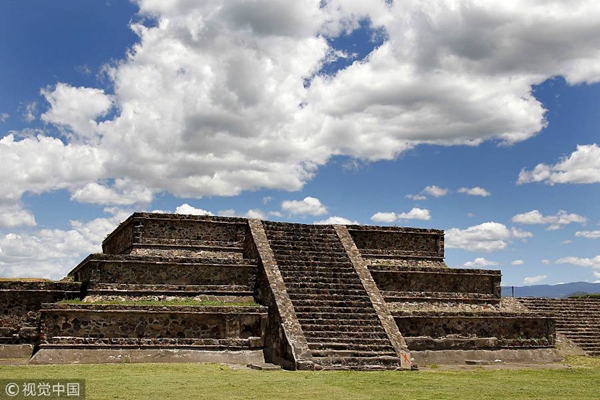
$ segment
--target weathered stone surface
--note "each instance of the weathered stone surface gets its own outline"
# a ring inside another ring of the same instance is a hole
[[[80,295],[81,283],[77,282],[37,282],[15,281],[0,282],[0,308],[2,312],[0,316],[0,343],[18,344],[23,343],[35,343],[39,335],[38,327],[39,323],[39,311],[43,303],[59,301],[65,299],[71,299]]]
[[[363,257],[384,258],[400,258],[405,257],[437,259],[439,261],[443,261],[444,253],[444,232],[440,230],[396,227],[380,227],[356,225],[349,225],[347,227],[357,247],[361,252]]]
[[[600,299],[592,298],[556,299],[533,298],[519,298],[518,301],[532,311],[540,313],[547,313],[556,319],[556,330],[581,348],[587,355],[594,356],[600,356]]]
[[[290,224],[222,217],[135,213],[117,228],[103,243],[104,254],[91,255],[70,273],[70,278],[83,283],[0,282],[0,304],[5,312],[0,316],[0,343],[37,343],[45,351],[94,350],[146,348],[192,349],[215,355],[261,348],[268,360],[290,369],[361,369],[368,370],[410,368],[408,349],[433,353],[453,349],[531,348],[554,345],[553,317],[528,311],[519,301],[500,298],[500,271],[448,269],[444,262],[444,231],[413,228]],[[185,298],[230,302],[253,300],[268,307],[228,307],[99,305],[93,301],[159,301]],[[84,298],[82,305],[47,304],[40,315],[41,304],[79,296]],[[572,330],[572,319],[584,314],[560,310],[566,316],[558,323]],[[587,331],[575,332],[581,339],[592,340]],[[593,325],[595,316],[586,320]]]
[[[381,293],[368,268],[367,264],[362,258],[358,249],[355,244],[352,237],[346,227],[341,225],[335,225],[334,228],[341,242],[359,277],[364,288],[365,289],[381,323],[397,355],[400,359],[402,368],[410,369],[410,357],[407,346]]]
[[[259,288],[258,292],[260,301],[269,307],[269,319],[265,336],[266,347],[265,352],[267,361],[276,363],[291,369],[312,369],[312,357],[287,290],[265,232],[262,221],[252,219],[248,220],[252,241],[246,241],[246,251],[249,256],[260,260]]]
[[[133,252],[137,245],[149,250],[153,248],[161,250],[163,254],[171,254],[178,249],[185,251],[214,251],[225,250],[234,251],[243,245],[247,231],[247,221],[242,219],[206,216],[179,215],[152,213],[134,213],[103,241],[103,252],[113,254],[127,254]]]
[[[489,294],[499,299],[501,295],[501,271],[474,269],[437,269],[412,267],[408,268],[385,268],[381,265],[370,266],[371,273],[380,290],[385,291],[412,292],[422,293],[433,292],[445,292],[463,294]]]
[[[232,260],[225,258],[216,259],[212,258],[204,259],[199,257],[191,258],[177,258],[153,257],[93,254],[88,257],[70,273],[75,280],[83,282],[106,283],[180,285],[244,285],[253,290],[256,280],[257,267],[254,260]]]
[[[98,348],[42,348],[30,359],[29,364],[37,365],[44,364],[66,364],[133,363],[221,363],[246,365],[250,363],[264,363],[264,357],[261,349],[251,350],[215,350],[182,348],[184,349],[162,348],[155,349],[145,348],[140,349],[118,348],[113,347],[104,349]]]
[[[310,226],[297,224],[265,222],[265,230],[276,262],[307,342],[316,369],[330,369],[401,368],[401,359],[396,353],[389,339],[366,290],[333,226]],[[299,365],[298,369],[305,368]]]
[[[64,338],[73,338],[65,342],[72,345],[88,345],[92,344],[109,345],[148,345],[153,346],[159,345],[194,346],[194,340],[205,339],[247,339],[251,337],[262,337],[266,323],[266,309],[262,307],[249,307],[171,306],[145,306],[86,304],[45,304],[41,312],[42,344],[64,343]]]
[[[459,348],[464,349],[482,348],[482,343],[486,344],[484,348],[545,347],[554,347],[554,319],[531,313],[522,314],[507,312],[481,312],[474,314],[466,312],[428,311],[418,311],[404,312],[398,311],[393,313],[397,324],[406,339],[411,350],[430,350]],[[481,339],[491,339],[495,340],[481,341]],[[408,338],[420,338],[420,340]]]

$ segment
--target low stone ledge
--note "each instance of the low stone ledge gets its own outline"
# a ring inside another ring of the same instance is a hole
[[[545,318],[552,319],[555,317],[551,314],[546,314],[534,312],[521,312],[499,311],[480,311],[476,313],[465,311],[428,311],[414,310],[406,311],[396,310],[392,312],[394,317],[434,318],[437,317],[443,318],[464,319],[473,318],[477,319],[482,318],[530,318],[534,319]]]
[[[466,361],[475,359],[493,361],[499,360],[503,363],[537,364],[542,363],[554,363],[562,360],[556,349],[546,348],[541,349],[525,349],[477,350],[445,350],[433,351],[429,350],[417,351],[411,351],[411,355],[419,366],[424,366],[429,364],[446,365],[464,365]]]
[[[473,269],[457,268],[434,269],[430,268],[423,268],[416,266],[399,266],[392,264],[388,265],[382,264],[378,264],[374,265],[370,265],[368,269],[372,272],[407,272],[416,274],[433,275],[455,275],[486,276],[501,277],[502,274],[500,270]]]
[[[243,349],[262,348],[264,343],[263,337],[251,337],[244,339],[236,338],[232,339],[196,338],[142,338],[120,337],[103,338],[87,337],[60,337],[58,336],[41,342],[40,346],[44,348],[87,347],[102,348],[149,347],[160,348],[167,347],[190,348],[219,349]]]
[[[406,337],[405,339],[408,346],[411,351],[416,351],[431,350],[435,351],[444,350],[466,350],[499,349],[501,348],[500,341],[496,338],[442,338],[420,337]]]
[[[136,306],[89,304],[50,304],[51,309],[42,309],[40,321],[40,342],[51,343],[56,338],[73,337],[92,338],[103,341],[105,345],[111,345],[110,340],[124,337],[150,341],[158,339],[163,340],[198,339],[246,339],[250,337],[263,337],[267,320],[267,308],[235,306],[230,307],[192,306]]]
[[[495,337],[469,337],[465,338],[449,337],[443,338],[421,337],[406,337],[405,339],[410,350],[414,351],[433,350],[431,351],[450,350],[482,350],[505,349],[524,349],[547,348],[554,348],[554,343],[546,338],[520,339],[499,339]]]
[[[37,282],[27,281],[10,280],[8,281],[0,281],[0,292],[14,291],[43,292],[51,293],[62,292],[79,292],[81,286],[81,282],[51,281],[35,281]]]
[[[78,303],[74,304],[66,303],[44,303],[41,311],[46,312],[63,310],[74,311],[104,311],[117,312],[121,311],[126,312],[141,312],[154,313],[158,312],[165,313],[198,313],[221,314],[266,314],[269,308],[262,306],[242,306],[238,305],[226,306],[196,306],[164,305],[130,305],[108,304],[88,304]]]
[[[211,363],[237,364],[246,365],[250,363],[260,364],[265,362],[262,349],[254,350],[228,350],[184,349],[169,348],[151,349],[147,348],[139,349],[129,349],[71,348],[67,349],[55,348],[42,348],[27,362],[34,365],[43,364],[72,364],[129,363]]]

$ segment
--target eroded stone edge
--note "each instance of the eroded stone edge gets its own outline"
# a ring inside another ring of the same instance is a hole
[[[392,315],[367,266],[352,238],[347,228],[343,225],[333,225],[336,232],[362,283],[375,309],[385,331],[392,345],[401,361],[401,368],[411,369],[410,355],[405,340],[400,332]]]
[[[277,264],[274,254],[269,244],[265,230],[261,220],[257,219],[249,219],[248,222],[251,234],[256,246],[262,264],[274,299],[281,319],[284,332],[290,345],[295,364],[297,369],[307,369],[306,364],[312,364],[312,355],[298,319],[295,313],[294,307],[290,298],[287,292],[286,286]]]

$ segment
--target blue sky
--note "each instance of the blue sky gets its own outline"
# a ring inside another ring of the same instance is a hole
[[[132,212],[140,210],[246,216],[307,223],[326,222],[411,226],[446,230],[446,261],[449,266],[502,269],[504,285],[600,280],[600,152],[599,143],[600,109],[600,7],[594,2],[491,2],[431,1],[410,3],[342,0],[285,2],[277,0],[191,1],[8,1],[0,2],[0,178],[0,276],[39,276],[60,278],[90,252],[96,252],[107,233]]]

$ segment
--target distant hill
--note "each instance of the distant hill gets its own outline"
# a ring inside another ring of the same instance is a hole
[[[542,297],[559,298],[568,297],[573,294],[592,293],[600,293],[600,283],[576,282],[570,283],[552,285],[535,285],[514,287],[515,295],[517,297]],[[510,286],[502,286],[502,296],[512,297],[512,290]]]

